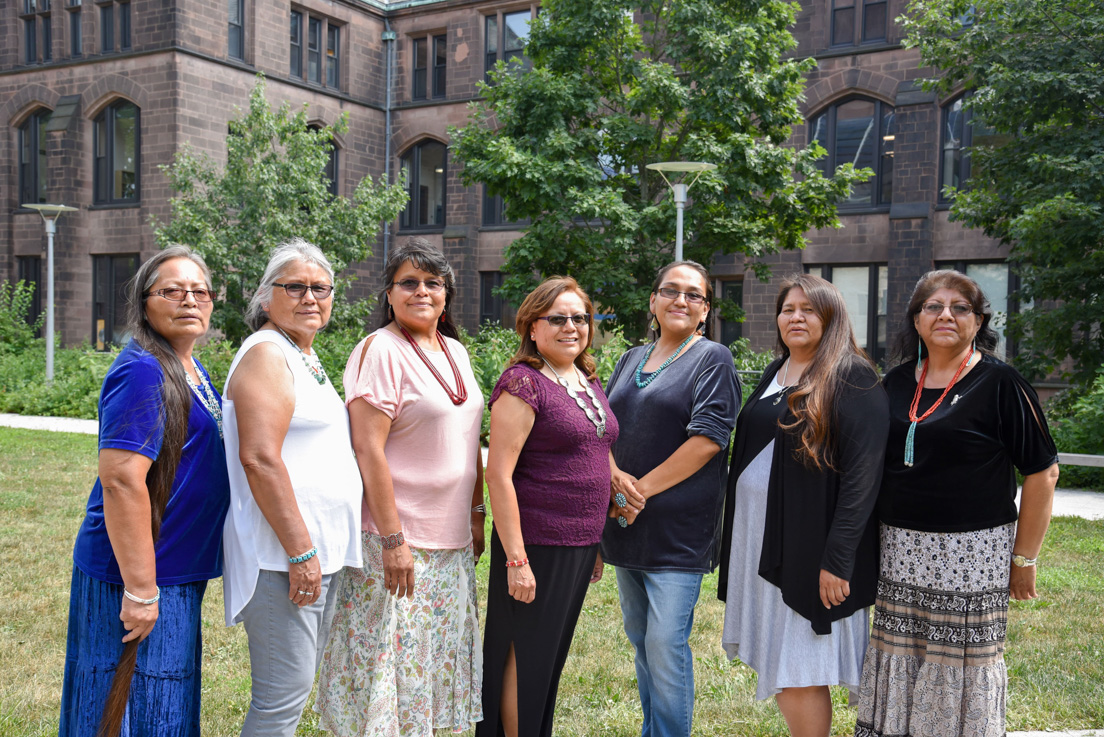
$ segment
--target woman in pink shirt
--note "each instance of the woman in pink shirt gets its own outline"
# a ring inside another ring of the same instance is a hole
[[[363,569],[346,568],[321,672],[316,706],[323,728],[343,736],[432,736],[437,729],[465,730],[482,718],[482,673],[474,566],[484,547],[483,479],[479,443],[483,398],[448,310],[455,291],[453,271],[442,254],[423,239],[414,238],[389,254],[380,299],[387,308],[381,326],[354,349],[345,370],[344,385],[353,443],[365,488],[362,515]]]

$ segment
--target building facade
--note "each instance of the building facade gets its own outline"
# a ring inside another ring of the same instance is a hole
[[[388,223],[368,262],[358,264],[360,297],[372,293],[383,255],[396,239],[419,234],[442,248],[458,272],[457,320],[471,330],[486,320],[510,320],[511,308],[495,296],[504,247],[520,234],[518,224],[503,221],[501,201],[459,182],[459,167],[448,159],[448,127],[465,123],[479,83],[496,61],[520,56],[538,3],[489,0],[169,0],[0,0],[0,230],[0,278],[44,282],[45,233],[39,216],[22,203],[63,203],[80,209],[61,218],[57,236],[55,285],[58,329],[66,343],[107,344],[124,340],[122,286],[155,247],[152,223],[166,219],[171,192],[162,169],[185,144],[217,161],[224,156],[228,122],[245,108],[258,71],[266,75],[270,102],[308,106],[311,124],[328,124],[347,113],[350,129],[337,143],[330,169],[334,191],[347,195],[364,175],[407,173],[411,203],[396,222]],[[917,53],[901,48],[901,31],[891,20],[904,11],[905,0],[812,0],[803,6],[795,31],[799,55],[817,58],[804,103],[805,123],[794,128],[794,144],[817,140],[828,152],[826,168],[850,161],[878,172],[841,207],[842,229],[808,233],[808,249],[774,256],[772,283],[760,283],[735,256],[719,258],[712,266],[718,293],[742,303],[748,321],[718,326],[724,340],[746,335],[756,349],[771,347],[775,337],[773,313],[778,279],[800,269],[822,274],[843,289],[864,347],[881,359],[917,278],[934,265],[954,265],[979,278],[998,310],[1009,310],[1007,252],[978,233],[949,222],[941,185],[969,179],[969,145],[989,133],[971,127],[958,95],[944,99],[920,90]]]

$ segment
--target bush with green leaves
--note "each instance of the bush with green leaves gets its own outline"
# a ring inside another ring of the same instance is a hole
[[[1055,442],[1060,452],[1104,455],[1104,369],[1100,369],[1093,383],[1087,388],[1071,387],[1048,402],[1046,410]],[[1104,468],[1073,466],[1066,465],[1061,467],[1060,486],[1068,488],[1087,488],[1104,491]]]
[[[35,339],[35,334],[45,320],[45,314],[40,314],[36,320],[30,322],[29,317],[33,299],[35,285],[20,281],[11,283],[6,280],[0,280],[0,353],[21,353],[31,347]]]
[[[51,385],[45,382],[45,341],[36,338],[29,346],[19,353],[0,352],[0,412],[28,415],[38,415],[96,419],[99,394],[103,379],[118,351],[98,352],[85,343],[81,348],[59,349],[55,352],[55,379]]]

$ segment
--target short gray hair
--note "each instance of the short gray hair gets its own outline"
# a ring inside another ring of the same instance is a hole
[[[273,293],[273,282],[277,281],[286,269],[295,262],[304,262],[314,264],[325,270],[331,282],[336,279],[332,266],[320,248],[299,237],[294,238],[277,246],[272,252],[259,284],[251,298],[245,314],[246,324],[255,332],[269,319],[263,306],[271,302]]]

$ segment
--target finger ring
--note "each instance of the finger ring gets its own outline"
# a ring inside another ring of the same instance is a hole
[[[625,528],[628,526],[628,522],[624,516],[619,516],[618,519],[618,523],[620,527]]]
[[[297,593],[300,595],[308,595],[311,593],[306,591],[300,590],[299,589]]]
[[[617,492],[614,497],[614,501],[616,505],[620,508],[624,508],[627,504],[627,499],[625,495],[621,492]]]

